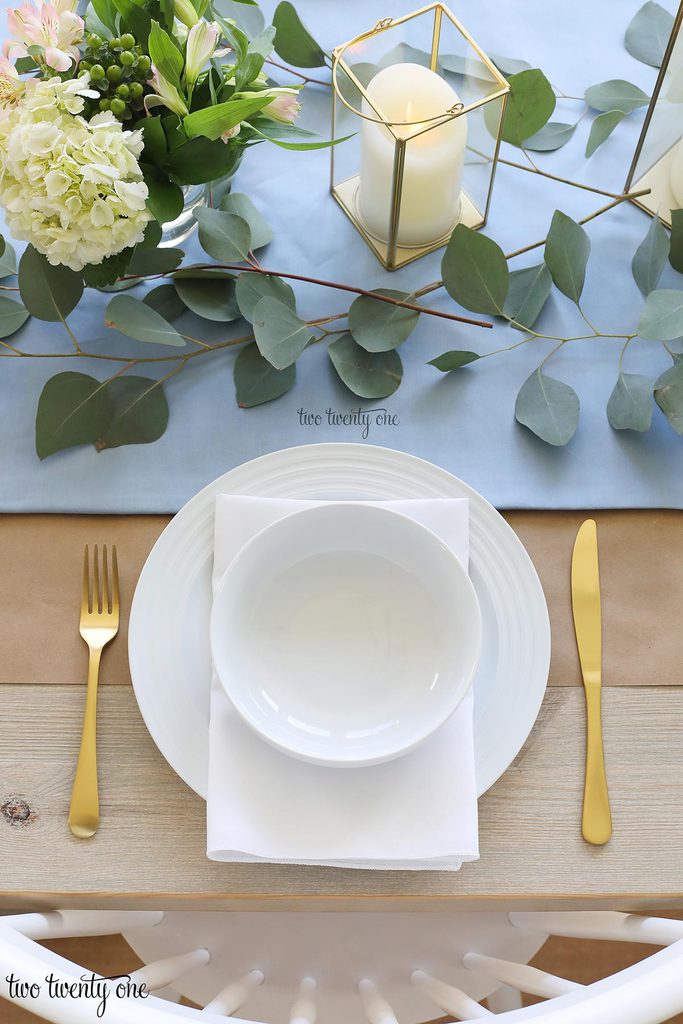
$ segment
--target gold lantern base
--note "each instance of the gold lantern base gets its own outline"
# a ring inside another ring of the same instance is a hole
[[[384,268],[391,271],[398,269],[428,254],[444,247],[448,242],[455,225],[444,235],[428,243],[416,246],[402,246],[397,244],[392,250],[389,243],[378,238],[368,230],[357,211],[357,197],[361,176],[357,174],[332,187],[331,193],[339,205],[365,240]],[[484,213],[480,211],[466,194],[462,191],[460,217],[456,223],[461,223],[470,228],[477,229],[484,225],[486,219]]]

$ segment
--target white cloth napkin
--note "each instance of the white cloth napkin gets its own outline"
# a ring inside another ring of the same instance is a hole
[[[333,768],[305,763],[276,750],[259,737],[238,715],[214,674],[212,681],[207,812],[207,856],[223,863],[259,861],[331,865],[350,868],[458,870],[463,862],[478,859],[478,829],[473,740],[473,695],[471,690],[449,721],[413,752],[383,764],[356,768]],[[320,503],[313,501],[220,494],[216,501],[213,581],[214,593],[229,564],[246,542],[259,531],[290,512]],[[466,568],[469,550],[469,512],[467,499],[414,499],[381,503],[425,524],[448,544]]]

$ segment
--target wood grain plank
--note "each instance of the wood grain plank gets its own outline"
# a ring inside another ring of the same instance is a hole
[[[78,841],[67,832],[66,817],[79,737],[83,693],[81,686],[15,686],[1,687],[0,802],[7,816],[0,817],[0,905],[10,908],[19,905],[134,905],[179,903],[200,906],[343,906],[348,902],[374,907],[411,901],[411,906],[484,900],[548,906],[548,901],[572,901],[578,905],[613,905],[616,900],[636,908],[663,903],[683,907],[683,755],[683,689],[663,687],[614,688],[604,693],[606,748],[615,827],[614,839],[602,850],[587,846],[580,837],[580,810],[583,773],[583,693],[578,687],[549,688],[539,719],[527,743],[510,769],[480,802],[481,860],[454,874],[435,872],[378,872],[260,864],[214,864],[205,858],[205,804],[174,775],[148,736],[129,687],[109,687],[102,692],[99,728],[103,826],[94,840]],[[29,810],[25,820],[10,824],[11,810],[23,800]]]

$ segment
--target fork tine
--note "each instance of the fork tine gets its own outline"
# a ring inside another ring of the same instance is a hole
[[[81,615],[85,615],[90,611],[89,596],[89,550],[88,545],[85,545],[84,552],[83,580],[82,589],[82,594]]]
[[[102,599],[102,608],[104,613],[109,613],[111,609],[111,602],[109,586],[108,553],[106,543],[103,547],[103,576]]]
[[[117,549],[114,544],[112,547],[112,613],[118,616],[119,612],[119,576],[117,554]]]
[[[102,609],[100,586],[99,554],[98,545],[94,545],[94,572],[93,595],[93,613],[101,613]]]

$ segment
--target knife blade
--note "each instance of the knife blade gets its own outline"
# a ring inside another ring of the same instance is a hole
[[[605,767],[601,712],[602,656],[601,604],[597,536],[597,528],[594,520],[588,519],[580,526],[574,545],[571,573],[572,611],[586,699],[586,758],[582,824],[582,833],[585,840],[594,845],[603,845],[610,839],[612,832],[611,814]]]

